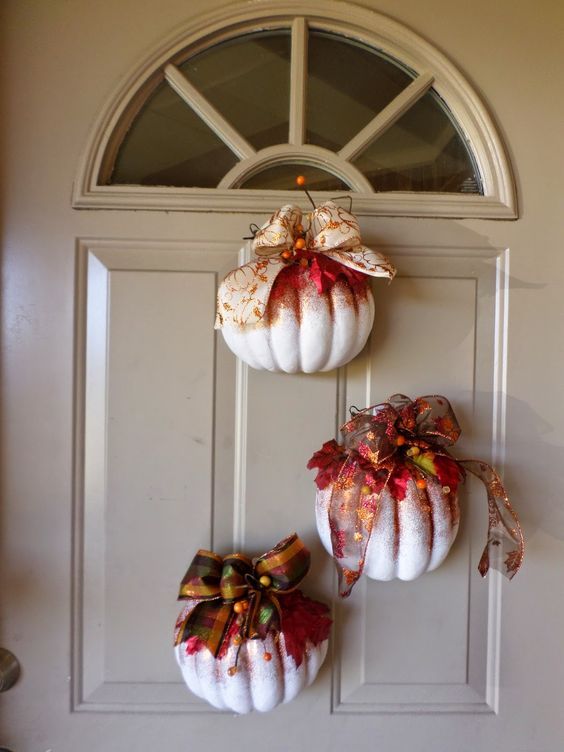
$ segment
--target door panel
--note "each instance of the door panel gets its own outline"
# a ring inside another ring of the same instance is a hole
[[[461,494],[462,518],[459,534],[444,566],[412,582],[381,583],[361,580],[353,609],[348,602],[339,605],[339,645],[334,664],[334,711],[340,713],[378,713],[496,712],[499,679],[500,587],[498,575],[492,573],[484,583],[475,575],[484,544],[487,507],[483,486],[468,481]],[[391,286],[376,289],[376,323],[368,352],[347,368],[347,404],[374,404],[398,390],[412,397],[428,394],[449,394],[464,434],[454,451],[458,457],[476,456],[492,460],[492,427],[499,422],[493,387],[501,375],[496,371],[504,364],[503,342],[499,337],[505,322],[497,319],[505,297],[504,252],[450,248],[444,248],[442,257],[421,248],[397,249],[393,257],[399,273]]]
[[[79,241],[78,255],[79,275],[78,315],[80,324],[77,354],[78,403],[75,556],[75,700],[77,709],[119,711],[200,707],[201,703],[186,693],[179,682],[169,639],[178,607],[171,595],[171,583],[179,581],[192,551],[214,547],[233,517],[233,464],[223,457],[234,446],[235,364],[224,347],[217,348],[213,325],[217,279],[237,263],[238,253],[223,247],[210,254],[189,245],[104,241]]]

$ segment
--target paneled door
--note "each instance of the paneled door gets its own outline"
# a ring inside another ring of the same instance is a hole
[[[363,242],[387,253],[399,270],[394,282],[373,281],[376,315],[371,340],[356,360],[337,372],[292,376],[254,371],[235,359],[213,327],[217,283],[245,258],[239,250],[250,225],[269,217],[264,196],[258,211],[225,204],[223,210],[166,211],[136,206],[77,210],[70,205],[71,186],[97,111],[119,77],[173,28],[208,6],[167,0],[152,6],[130,2],[25,2],[5,2],[7,42],[5,53],[4,213],[5,249],[2,516],[0,645],[17,655],[22,676],[0,699],[0,746],[15,752],[106,752],[267,747],[271,752],[392,749],[396,752],[557,752],[564,739],[560,698],[564,683],[562,573],[564,558],[561,489],[562,402],[560,393],[563,262],[556,239],[563,226],[553,197],[560,183],[556,131],[549,129],[538,142],[537,117],[558,123],[558,103],[518,54],[522,31],[536,29],[528,53],[553,66],[557,9],[549,2],[537,16],[503,0],[504,14],[494,18],[481,0],[471,14],[442,0],[417,5],[378,2],[378,11],[397,16],[458,59],[486,95],[506,134],[522,194],[518,219],[414,217],[375,215],[363,198],[360,222]],[[304,468],[308,459],[348,416],[348,407],[378,403],[394,393],[448,395],[464,430],[454,453],[497,463],[523,524],[529,547],[523,569],[510,584],[493,572],[483,581],[476,569],[486,535],[487,509],[483,487],[468,480],[463,493],[461,531],[444,565],[411,583],[361,580],[348,601],[337,600],[334,567],[315,533],[313,476]],[[213,711],[183,686],[171,649],[178,584],[197,548],[259,554],[295,530],[312,551],[313,565],[303,590],[332,604],[335,622],[330,653],[314,685],[270,714],[240,717]],[[501,66],[483,43],[481,13],[488,13],[492,39],[497,32],[511,65]],[[519,112],[510,89],[514,79],[521,82]],[[504,23],[516,11],[515,27]]]

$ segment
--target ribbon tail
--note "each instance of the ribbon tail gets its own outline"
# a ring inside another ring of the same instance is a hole
[[[362,489],[366,487],[366,470],[362,468],[357,458],[352,453],[344,463],[338,476],[333,485],[329,508],[329,521],[333,553],[337,566],[339,581],[339,592],[342,597],[348,597],[364,569],[366,551],[379,507],[380,496],[388,482],[391,472],[387,470],[387,477],[379,493],[363,494]]]
[[[178,642],[182,642],[189,637],[194,636],[201,640],[216,658],[234,616],[233,605],[229,603],[218,604],[209,602],[201,602],[195,606],[187,618],[182,629],[178,633],[183,637],[177,637]]]
[[[222,328],[225,324],[242,326],[248,324],[256,324],[263,318],[271,290],[277,276],[285,267],[284,261],[278,256],[258,258],[230,272],[220,285],[217,296],[217,308],[215,329]]]
[[[322,250],[325,255],[330,258],[353,270],[360,272],[365,275],[376,277],[385,278],[392,280],[396,273],[396,269],[387,257],[380,253],[361,245],[350,248],[323,248]]]
[[[250,639],[265,638],[268,632],[273,629],[275,630],[280,628],[281,620],[281,610],[279,602],[277,598],[271,590],[266,595],[260,591],[254,591],[250,598],[250,605],[247,614],[244,630],[246,636]]]
[[[179,617],[176,624],[175,629],[174,647],[180,644],[184,641],[187,640],[190,635],[186,633],[186,627],[190,612],[189,608],[185,608]]]
[[[519,519],[509,500],[501,480],[495,470],[489,465],[483,462],[475,460],[457,460],[458,464],[481,480],[487,490],[488,514],[488,528],[487,541],[478,566],[480,574],[484,577],[487,573],[490,567],[497,569],[509,579],[513,578],[520,568],[524,557],[524,538]]]

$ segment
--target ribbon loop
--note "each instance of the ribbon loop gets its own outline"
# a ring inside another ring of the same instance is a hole
[[[252,561],[241,554],[232,554],[223,558],[212,552],[201,550],[196,554],[181,583],[178,600],[196,600],[194,607],[187,615],[177,631],[176,645],[192,637],[198,637],[216,657],[219,652],[224,639],[236,615],[236,603],[243,604],[238,610],[241,621],[241,635],[249,638],[264,637],[269,630],[279,628],[281,613],[278,597],[295,590],[309,569],[311,555],[295,532],[269,551]]]

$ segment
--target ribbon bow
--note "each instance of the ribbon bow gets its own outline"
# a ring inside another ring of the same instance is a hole
[[[230,272],[223,281],[218,291],[216,328],[220,328],[226,323],[241,325],[258,323],[264,315],[272,287],[279,273],[290,263],[306,259],[305,264],[309,265],[311,277],[320,293],[341,274],[353,280],[363,279],[363,275],[393,279],[396,269],[385,256],[362,245],[358,222],[355,215],[329,201],[317,207],[309,216],[309,226],[305,231],[301,223],[303,219],[301,210],[297,206],[285,205],[274,213],[270,219],[256,234],[252,242],[252,249],[258,258]]]
[[[242,638],[264,638],[269,630],[280,630],[281,613],[278,598],[292,592],[306,575],[310,565],[310,553],[295,533],[276,545],[272,550],[253,560],[237,553],[222,557],[210,551],[198,550],[180,585],[178,600],[197,600],[196,604],[179,626],[175,642],[178,645],[193,636],[198,637],[216,657],[234,619],[239,619],[241,624],[239,632]]]
[[[341,596],[347,597],[363,570],[366,551],[378,511],[380,497],[386,487],[393,493],[405,488],[405,470],[412,477],[420,479],[422,503],[428,504],[425,493],[425,476],[434,476],[442,483],[444,494],[455,494],[459,483],[467,471],[475,475],[484,483],[487,493],[489,520],[487,541],[477,569],[484,577],[491,565],[511,579],[521,566],[524,554],[524,540],[519,520],[510,503],[500,478],[489,464],[473,459],[457,460],[446,449],[458,440],[461,430],[451,405],[445,397],[435,395],[412,399],[397,393],[386,402],[358,412],[341,429],[346,443],[340,447],[335,441],[327,442],[310,460],[308,468],[320,468],[316,481],[320,489],[333,483],[329,514],[333,553],[338,565]]]

